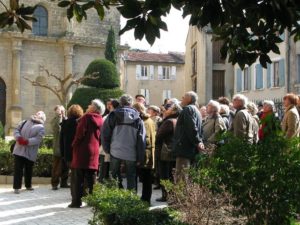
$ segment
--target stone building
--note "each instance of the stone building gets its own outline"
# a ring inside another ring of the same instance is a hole
[[[104,21],[100,21],[94,9],[90,9],[88,15],[88,20],[83,20],[80,24],[73,20],[69,22],[66,16],[66,9],[57,6],[58,1],[44,0],[27,0],[19,2],[28,5],[38,5],[34,14],[38,21],[32,24],[32,31],[25,31],[22,35],[15,26],[0,30],[0,118],[5,127],[7,134],[11,132],[21,120],[27,118],[36,111],[41,110],[45,111],[48,118],[47,131],[49,134],[49,122],[53,115],[53,107],[60,102],[56,98],[50,91],[38,87],[34,87],[28,82],[22,78],[25,77],[42,82],[49,83],[54,82],[48,78],[42,68],[47,68],[50,72],[63,77],[71,73],[77,74],[82,76],[88,64],[95,58],[104,58],[105,41],[111,25],[117,34],[120,28],[120,16],[117,10],[113,7],[106,15]],[[120,43],[119,37],[116,37],[117,45]],[[125,49],[119,46],[120,53]],[[4,10],[0,7],[0,12]]]
[[[221,96],[232,97],[234,90],[234,71],[232,65],[221,59],[220,50],[222,42],[218,41],[212,41],[212,34],[208,28],[204,29],[200,29],[195,26],[190,26],[188,32],[186,42],[185,65],[185,90],[192,90],[198,93],[200,104],[206,104],[211,99],[216,99]]]
[[[122,56],[121,67],[123,80],[122,81],[122,88],[124,92],[134,96],[137,94],[143,94],[146,98],[147,104],[152,104],[160,106],[166,98],[176,98],[181,99],[185,90],[184,86],[185,81],[184,72],[184,55],[181,53],[170,52],[166,54],[158,53],[152,53],[141,51],[128,51]]]

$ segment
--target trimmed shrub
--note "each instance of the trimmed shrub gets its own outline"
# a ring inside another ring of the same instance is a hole
[[[110,98],[119,98],[123,93],[123,91],[117,88],[115,89],[106,89],[88,88],[78,88],[74,93],[72,98],[69,103],[69,106],[73,104],[78,104],[85,110],[93,99],[97,98],[103,100],[101,101],[105,102]]]
[[[33,168],[33,176],[40,177],[51,177],[52,164],[53,158],[53,153],[52,149],[42,147],[42,148],[39,149],[37,160]],[[0,175],[13,175],[14,169],[14,158],[10,151],[9,146],[10,148],[10,144],[5,143],[4,141],[0,141]]]
[[[139,196],[132,192],[127,190],[116,188],[118,187],[108,187],[104,185],[97,184],[94,189],[93,194],[87,196],[85,199],[87,201],[88,205],[92,207],[94,214],[92,220],[88,223],[94,225],[98,224],[111,225],[186,225],[180,222],[175,218],[175,214],[171,213],[166,209],[156,210],[150,211],[148,204],[141,201]]]
[[[108,60],[104,59],[96,59],[90,63],[86,70],[84,75],[86,76],[95,74],[98,78],[96,79],[87,79],[82,82],[82,84],[90,87],[101,88],[107,88],[105,89],[115,88],[120,86],[120,79],[119,74],[116,67],[113,63]]]

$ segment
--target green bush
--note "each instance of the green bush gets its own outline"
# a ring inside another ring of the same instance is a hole
[[[94,188],[93,194],[89,195],[85,198],[89,206],[93,207],[94,214],[92,219],[88,224],[95,225],[101,224],[108,225],[185,225],[176,220],[174,216],[165,209],[163,210],[156,210],[150,211],[148,204],[141,201],[139,196],[132,192],[127,190],[121,189],[113,186],[109,187],[97,184]]]
[[[110,98],[119,98],[123,93],[123,91],[117,88],[113,89],[107,89],[87,88],[78,88],[73,95],[72,99],[70,101],[69,106],[73,104],[79,104],[83,109],[87,109],[87,108],[91,101],[92,100],[96,98],[100,99],[104,102],[105,102]]]
[[[51,177],[52,164],[53,158],[53,153],[52,149],[42,147],[42,148],[39,149],[37,160],[33,168],[33,176],[40,177]],[[10,144],[3,142],[5,141],[0,141],[0,175],[13,175],[14,169],[14,158],[10,151]]]
[[[214,176],[216,184],[224,187],[226,191],[230,193],[233,199],[233,204],[236,208],[238,215],[247,216],[247,224],[258,224],[271,225],[275,224],[286,225],[290,224],[290,219],[295,213],[299,212],[300,202],[300,178],[299,174],[300,168],[300,152],[298,140],[286,140],[281,134],[275,134],[264,141],[256,145],[251,145],[233,137],[227,138],[228,143],[217,149],[209,165],[208,169],[210,176]]]
[[[113,63],[108,60],[104,59],[96,59],[90,63],[85,72],[84,76],[89,76],[94,74],[99,78],[95,79],[87,79],[81,83],[89,87],[102,88],[108,89],[112,88],[116,88],[120,86],[120,81],[119,74],[116,67]]]

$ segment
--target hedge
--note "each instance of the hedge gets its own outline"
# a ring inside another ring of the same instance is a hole
[[[73,104],[79,104],[83,109],[87,109],[88,106],[92,100],[97,98],[103,100],[101,101],[105,102],[110,98],[119,98],[123,93],[123,91],[118,88],[112,89],[106,89],[88,88],[78,88],[74,93],[72,98],[69,103],[69,106]]]
[[[52,149],[48,148],[46,148],[44,144],[43,144],[39,150],[37,160],[33,168],[33,176],[38,177],[51,177],[52,164],[53,158],[53,153]],[[13,156],[10,151],[10,144],[6,143],[2,140],[0,140],[0,175],[13,175],[14,169],[14,160]],[[51,142],[52,142],[52,138],[48,136],[44,139],[44,143],[47,143],[47,145],[52,145]]]
[[[88,79],[82,82],[82,84],[83,84],[90,87],[103,88],[108,89],[112,88],[116,88],[120,86],[120,80],[118,72],[116,67],[113,63],[108,60],[104,59],[96,59],[90,63],[87,68],[85,72],[84,76],[89,76],[94,74],[99,78],[95,79]]]

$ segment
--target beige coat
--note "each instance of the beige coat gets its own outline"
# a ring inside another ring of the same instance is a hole
[[[297,110],[295,106],[291,106],[285,110],[285,114],[281,124],[282,130],[284,133],[286,138],[291,138],[300,136],[299,135],[299,115]]]
[[[253,143],[255,138],[254,137],[254,119],[245,108],[241,110],[237,111],[232,124],[232,129],[234,136],[242,139],[245,140],[250,143]]]
[[[221,132],[227,129],[224,121],[220,115],[216,115],[218,116],[210,116],[204,121],[203,126],[203,139],[205,143],[212,143],[212,144],[217,142],[217,135]]]

